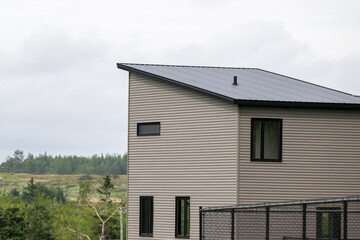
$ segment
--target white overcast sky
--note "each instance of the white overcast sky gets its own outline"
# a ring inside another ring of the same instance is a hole
[[[104,153],[125,153],[127,144],[127,73],[116,68],[116,62],[156,63],[171,64],[252,67],[261,68],[355,94],[360,96],[360,1],[304,0],[300,1],[254,0],[249,1],[229,0],[185,0],[179,1],[161,0],[103,0],[64,0],[60,1],[38,0],[13,0],[0,2],[0,162],[18,148],[28,153],[75,154],[88,155]]]

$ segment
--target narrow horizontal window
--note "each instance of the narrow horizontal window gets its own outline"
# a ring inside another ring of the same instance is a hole
[[[139,225],[140,231],[139,235],[141,236],[152,237],[153,233],[153,197],[151,196],[141,196],[140,199],[140,221]]]
[[[137,136],[151,136],[160,135],[160,122],[149,122],[147,123],[138,123],[137,126]]]
[[[282,162],[282,119],[251,119],[251,161],[271,161]]]
[[[190,234],[190,197],[176,197],[176,216],[175,223],[176,221],[175,237],[180,238],[189,238]]]

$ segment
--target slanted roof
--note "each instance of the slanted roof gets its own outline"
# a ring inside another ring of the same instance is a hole
[[[360,97],[314,84],[293,78],[274,73],[260,69],[254,68],[211,67],[195,66],[161,65],[145,64],[117,63],[118,68],[175,84],[195,90],[228,100],[238,104],[247,105],[289,106],[308,107],[345,108],[360,108]],[[233,85],[233,77],[237,75],[237,85]]]

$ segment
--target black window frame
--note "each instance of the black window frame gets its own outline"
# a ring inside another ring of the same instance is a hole
[[[334,239],[341,239],[341,218],[342,220],[341,212],[341,208],[339,207],[317,207],[316,210],[316,237],[320,239],[324,239],[322,229],[323,213],[329,213],[329,226],[327,226],[331,228],[331,236],[325,238]]]
[[[137,123],[137,136],[159,136],[161,131],[161,126],[160,122],[144,122],[142,123]],[[140,128],[141,126],[150,125],[156,125],[154,124],[159,125],[159,131],[160,132],[156,133],[140,134]]]
[[[251,118],[251,136],[250,157],[251,161],[260,162],[282,162],[282,137],[283,121],[282,119],[272,118]],[[264,126],[263,122],[265,122],[268,121],[279,122],[279,140],[278,138],[279,144],[279,150],[278,148],[279,154],[279,158],[277,159],[265,159],[264,156]],[[253,138],[254,132],[254,122],[256,121],[260,121],[261,123],[261,131],[260,154],[260,158],[254,158],[255,154],[254,153],[255,149],[254,148],[254,136]]]
[[[190,207],[191,205],[189,196],[180,196],[175,198],[175,238],[189,239],[190,237],[190,231],[191,213],[191,209]],[[179,209],[179,204],[181,207],[181,200],[185,200],[184,211],[184,219],[186,219],[186,221],[184,221],[184,235],[180,235],[178,234],[179,228],[179,220],[178,222],[179,213],[181,209]],[[187,223],[188,216],[187,207],[187,202],[190,202],[188,203],[189,211],[189,223]],[[189,235],[186,235],[187,232],[189,232]]]
[[[153,196],[140,196],[139,207],[139,236],[144,237],[153,237],[153,227],[154,205]],[[148,206],[148,212],[149,210],[148,218],[149,216],[148,223],[149,224],[148,227],[149,231],[146,233],[142,231],[142,223],[143,219],[142,215],[142,200],[145,200],[143,199],[147,199],[150,204],[150,206]]]

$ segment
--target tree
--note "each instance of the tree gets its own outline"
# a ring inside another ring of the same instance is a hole
[[[22,198],[22,199],[27,202],[31,202],[34,198],[36,193],[36,185],[34,184],[34,180],[32,177],[31,180],[28,182],[26,188],[25,186],[23,191]]]
[[[104,181],[102,185],[98,188],[97,189],[98,193],[99,193],[104,196],[102,196],[101,201],[105,203],[105,214],[107,217],[108,213],[108,208],[112,201],[111,202],[110,197],[111,193],[110,190],[114,188],[114,186],[111,182],[111,179],[109,175],[106,175],[103,179]]]
[[[25,201],[29,203],[33,201],[35,197],[40,197],[44,199],[56,200],[56,202],[66,202],[66,197],[63,191],[60,187],[54,188],[56,189],[49,188],[43,184],[41,183],[34,183],[34,179],[32,177],[31,179],[27,184],[23,191],[22,198]]]
[[[110,190],[114,188],[114,186],[111,182],[111,178],[108,174],[107,176],[103,177],[104,182],[97,190],[102,196],[101,201],[105,202],[105,217],[101,215],[95,205],[95,204],[91,203],[88,196],[91,191],[91,187],[90,182],[80,182],[79,187],[80,187],[78,200],[83,203],[87,200],[88,205],[92,207],[101,223],[101,231],[100,240],[105,240],[106,238],[105,229],[106,231],[106,225],[119,210],[123,205],[120,206],[115,209],[109,217],[108,215],[108,211],[110,203],[112,202],[110,198],[111,194]],[[70,228],[68,225],[64,228],[72,232],[77,234],[79,240],[83,236],[90,240],[89,235],[81,232],[75,228]]]
[[[13,155],[12,157],[7,157],[6,162],[5,162],[0,165],[0,171],[3,172],[13,172],[17,173],[22,171],[22,163],[24,160],[24,156],[23,151],[19,150],[16,150]]]
[[[11,207],[13,208],[0,209],[0,239],[8,239],[19,240],[26,239],[26,226],[23,212],[21,212],[19,208],[15,207]]]
[[[15,188],[13,188],[9,193],[11,196],[18,197],[20,196],[20,192]]]
[[[88,204],[93,208],[95,212],[99,219],[100,219],[102,228],[101,229],[101,233],[100,240],[104,240],[106,239],[105,230],[106,223],[114,216],[114,214],[118,212],[118,211],[121,207],[116,208],[115,210],[108,218],[104,219],[103,219],[94,205],[89,202]]]
[[[89,201],[89,195],[90,195],[92,190],[91,187],[91,182],[89,181],[80,181],[79,184],[79,192],[78,201],[82,203],[85,203]]]
[[[26,223],[28,228],[27,235],[26,239],[33,240],[48,240],[55,239],[52,234],[53,230],[52,220],[49,209],[50,208],[47,204],[46,200],[39,198],[38,197],[33,204],[29,204],[26,208]]]
[[[77,155],[69,156],[62,156],[60,155],[52,156],[46,153],[35,156],[33,154],[29,153],[25,159],[24,154],[22,150],[16,150],[12,157],[8,156],[5,162],[0,164],[0,172],[21,172],[35,174],[74,174],[78,173],[89,174],[98,174],[102,175],[109,174],[115,175],[126,174],[127,160],[127,154],[122,155],[118,154],[108,154],[94,155],[90,157],[76,156]]]

